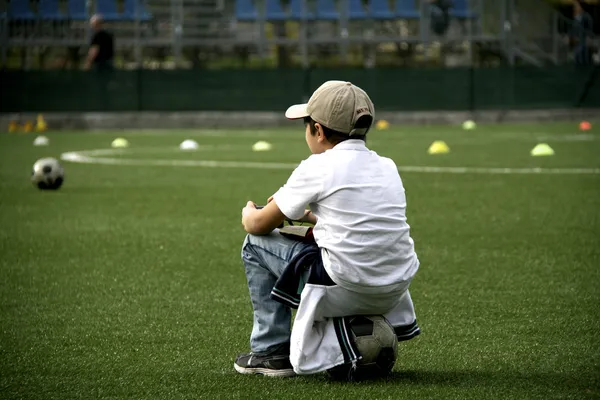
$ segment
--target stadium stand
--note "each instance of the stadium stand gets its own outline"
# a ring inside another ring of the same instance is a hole
[[[124,3],[123,19],[133,21],[138,20],[144,22],[151,21],[152,17],[151,13],[146,9],[145,3],[141,0],[125,0]]]
[[[477,14],[471,10],[468,4],[467,0],[453,0],[453,4],[450,10],[450,16],[455,18],[462,19],[472,19],[477,17]]]
[[[40,17],[43,20],[59,21],[63,21],[68,18],[61,12],[59,8],[59,4],[58,0],[40,0],[39,5],[39,9],[38,9]]]
[[[258,12],[253,0],[236,0],[235,7],[235,18],[239,21],[255,21],[259,18]]]
[[[290,16],[284,10],[282,4],[279,0],[266,0],[266,21],[284,21],[288,20]]]
[[[310,2],[307,2],[305,11],[306,15],[304,19],[314,19],[324,21],[336,21],[341,19],[344,14],[350,19],[368,19],[383,20],[406,19],[417,19],[421,16],[414,0],[395,0],[395,7],[390,8],[388,0],[371,0],[365,9],[362,0],[346,0],[348,2],[331,0],[316,0],[314,6],[314,14],[310,8]],[[288,13],[281,0],[266,0],[265,15],[267,21],[302,20],[302,0],[290,0]],[[261,7],[251,0],[236,0],[235,13],[237,21],[257,21],[262,12]],[[464,15],[469,9],[462,6],[456,15]]]
[[[333,0],[317,0],[316,7],[316,17],[318,20],[331,21],[336,21],[341,18],[340,14],[337,9]]]
[[[9,19],[17,21],[35,21],[37,18],[36,14],[31,10],[30,5],[28,0],[11,0],[8,4],[8,15]]]
[[[362,0],[349,0],[349,4],[348,15],[349,19],[357,20],[366,19],[368,18],[368,15],[363,5]]]
[[[290,16],[289,16],[291,20],[311,20],[315,18],[314,14],[309,10],[307,5],[303,4],[303,0],[291,0],[290,5]]]
[[[395,15],[401,19],[419,19],[421,15],[417,8],[416,8],[414,0],[396,0]]]
[[[373,19],[380,20],[391,20],[395,18],[394,13],[390,10],[389,5],[387,0],[371,0],[369,9],[370,15]]]
[[[121,65],[129,65],[133,53],[136,59],[148,58],[160,60],[159,64],[202,66],[212,58],[236,65],[234,59],[244,60],[243,64],[273,62],[277,64],[283,60],[282,52],[287,52],[293,65],[308,65],[316,60],[325,62],[328,58],[362,63],[365,67],[396,58],[402,60],[393,65],[414,65],[437,60],[443,64],[446,57],[454,65],[465,65],[480,53],[493,60],[503,60],[510,64],[520,62],[536,65],[565,63],[571,57],[567,45],[555,25],[560,21],[550,6],[541,7],[533,0],[516,2],[514,10],[505,9],[506,1],[454,0],[450,13],[450,28],[441,34],[432,28],[432,16],[425,0],[11,0],[6,3],[6,13],[2,23],[2,53],[25,59],[23,52],[38,52],[36,46],[68,49],[69,53],[85,53],[90,30],[87,23],[91,14],[100,13],[115,36]],[[506,20],[512,20],[510,38],[505,29]]]
[[[88,13],[86,7],[86,0],[68,0],[67,4],[68,12],[68,16],[70,20],[75,21],[81,21],[89,19]]]
[[[123,19],[117,9],[117,5],[115,0],[97,0],[96,5],[96,13],[100,14],[104,20],[108,22],[113,21],[117,21]]]

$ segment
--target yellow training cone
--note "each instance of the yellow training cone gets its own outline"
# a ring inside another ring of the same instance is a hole
[[[544,143],[540,143],[535,146],[531,151],[531,156],[549,156],[554,155],[554,151],[548,144]]]
[[[36,131],[41,132],[42,132],[46,131],[47,127],[47,123],[46,122],[41,114],[40,113],[37,117],[36,122]]]
[[[376,124],[376,129],[379,130],[384,130],[388,129],[390,125],[388,121],[384,120],[378,120]]]
[[[27,121],[23,126],[23,132],[27,133],[32,131],[33,129],[33,123],[29,121]]]
[[[268,142],[264,141],[258,141],[252,146],[252,150],[255,151],[268,151],[272,149],[272,145]]]
[[[472,120],[467,120],[463,122],[462,126],[464,130],[472,130],[476,128],[476,123]]]
[[[19,130],[19,126],[17,122],[13,120],[14,121],[10,121],[9,124],[8,129],[9,133],[13,133],[18,131]]]
[[[129,142],[125,139],[123,138],[117,138],[112,141],[111,146],[114,148],[125,148],[129,146]]]
[[[448,145],[443,141],[434,141],[430,146],[428,150],[429,155],[430,154],[445,154],[450,152],[450,149]]]

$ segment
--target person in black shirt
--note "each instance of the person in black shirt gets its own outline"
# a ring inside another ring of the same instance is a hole
[[[452,0],[429,0],[430,22],[432,31],[437,35],[443,36],[447,32],[450,25],[450,18],[449,11],[453,4]]]
[[[580,0],[575,0],[573,3],[573,25],[571,31],[571,35],[574,46],[574,55],[576,64],[581,65],[588,65],[592,62],[590,52],[588,39],[593,35],[593,21],[589,13],[584,10]]]
[[[94,32],[91,41],[86,61],[85,68],[89,70],[93,67],[96,72],[93,78],[89,80],[89,84],[88,88],[89,92],[95,100],[95,110],[100,111],[107,111],[112,109],[112,99],[111,88],[114,84],[112,83],[114,76],[113,62],[114,52],[114,41],[113,37],[110,33],[103,29],[102,19],[100,15],[94,15],[90,20],[90,24]]]
[[[86,69],[90,69],[92,65],[99,70],[109,70],[113,68],[114,46],[114,40],[113,35],[103,29],[102,18],[98,15],[94,15],[90,20],[90,24],[94,32],[90,45],[86,62]]]

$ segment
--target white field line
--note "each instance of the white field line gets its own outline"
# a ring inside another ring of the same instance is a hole
[[[292,170],[299,164],[291,163],[261,162],[243,161],[199,160],[140,159],[114,158],[96,156],[121,154],[126,153],[126,149],[99,149],[61,153],[61,160],[77,163],[112,165],[153,166],[172,166],[218,168],[239,168]],[[426,166],[401,166],[397,169],[402,172],[429,173],[470,174],[573,174],[577,175],[590,174],[600,174],[600,168],[521,168],[499,167],[495,168],[477,167],[448,167]]]
[[[492,167],[445,167],[423,166],[401,166],[397,169],[402,172],[440,173],[465,174],[473,173],[474,174],[600,174],[600,168],[528,168]]]
[[[116,158],[92,157],[81,152],[68,152],[61,155],[62,160],[78,163],[114,165],[156,166],[176,166],[197,167],[220,168],[243,168],[266,169],[293,169],[298,165],[291,163],[276,163],[254,162],[221,161],[203,160],[184,160],[152,159],[136,159]],[[92,150],[96,154],[97,150]]]
[[[573,142],[592,141],[596,140],[597,135],[591,134],[583,134],[573,134],[555,135],[539,136],[537,139],[541,141],[558,142]]]

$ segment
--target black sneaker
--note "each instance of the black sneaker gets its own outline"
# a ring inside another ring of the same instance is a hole
[[[234,367],[237,372],[244,374],[257,374],[274,377],[288,377],[296,375],[289,359],[289,355],[259,355],[251,353],[246,353],[238,355],[234,364]]]

